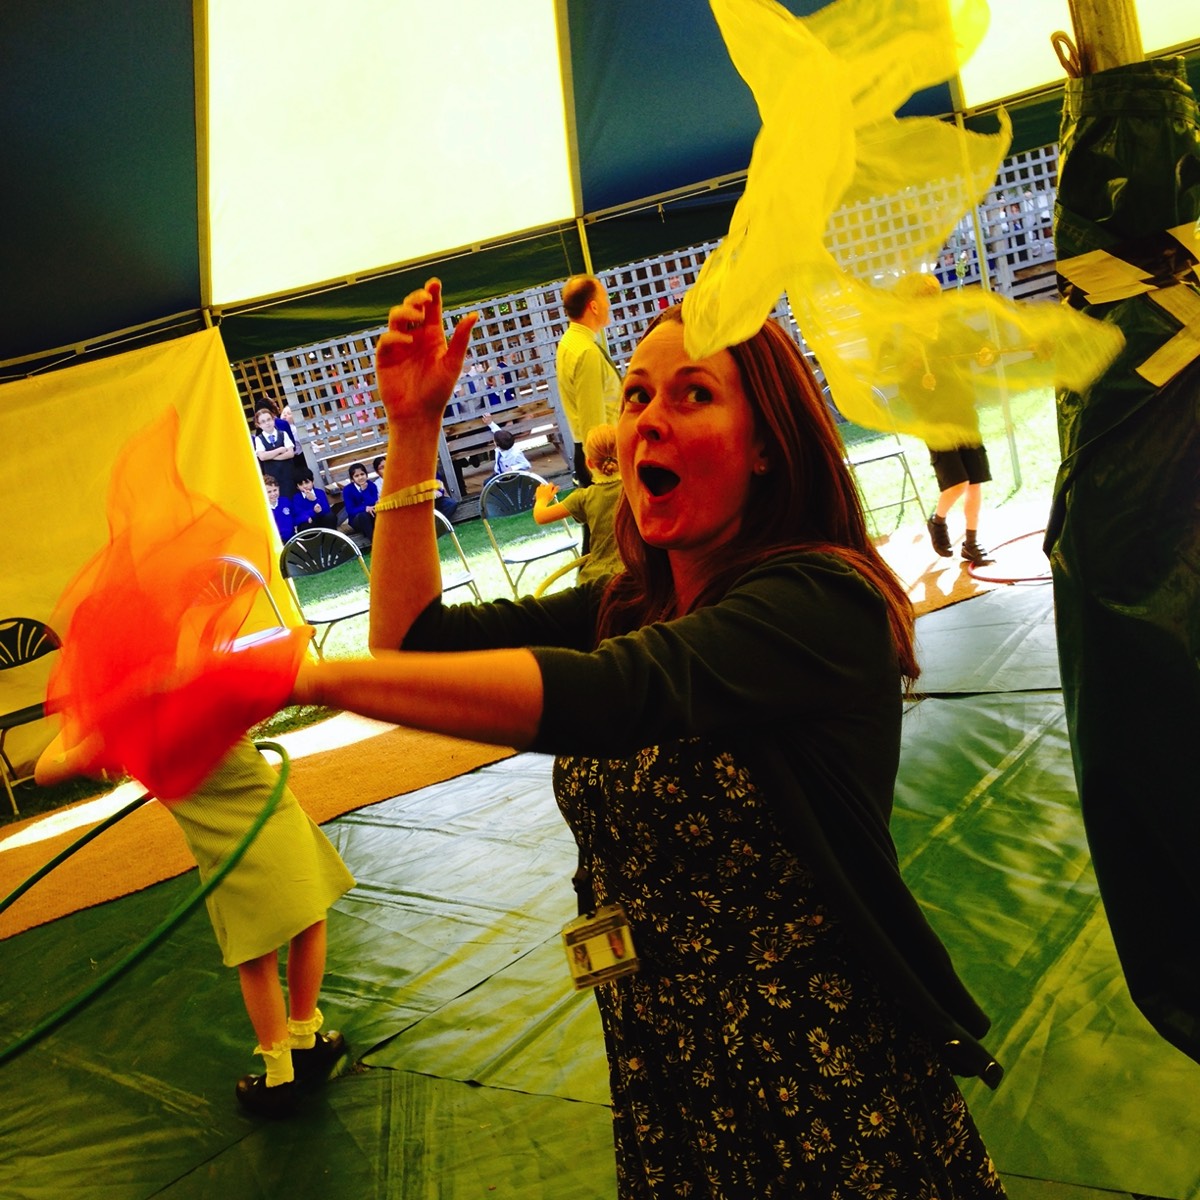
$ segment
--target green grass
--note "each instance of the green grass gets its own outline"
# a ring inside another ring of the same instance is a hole
[[[16,785],[14,792],[20,811],[15,815],[7,805],[7,796],[0,797],[0,805],[6,806],[0,816],[0,827],[58,810],[81,801],[104,795],[118,786],[123,780],[101,781],[77,777],[52,787],[38,787],[32,780]]]
[[[994,481],[984,487],[983,526],[986,530],[987,512],[1011,502],[1045,498],[1048,504],[1059,462],[1053,392],[1045,389],[1014,400],[1016,468],[1006,439],[989,439],[988,446]],[[885,509],[870,519],[877,537],[907,526],[921,525],[932,510],[938,494],[926,446],[916,438],[901,438],[923,504],[910,497],[902,507]],[[457,523],[455,530],[484,599],[511,596],[510,588],[481,521],[477,518]],[[857,475],[867,508],[899,498],[901,473],[897,459],[864,466]],[[325,649],[327,658],[350,657],[367,653],[367,620],[364,616],[339,623],[331,633]],[[355,586],[353,564],[304,582],[326,581],[332,595]],[[530,565],[522,589],[531,591],[537,582],[567,560],[560,556]],[[534,537],[532,518],[524,515],[501,519],[500,527],[527,526]],[[453,548],[444,537],[438,545],[444,561],[452,561]],[[471,595],[463,588],[448,595],[449,602],[464,602]],[[549,590],[570,586],[574,578],[568,575]],[[886,435],[867,435],[868,442],[883,441]]]
[[[339,710],[318,705],[287,706],[275,714],[251,728],[249,734],[253,740],[269,740],[316,723],[336,714]]]
[[[1047,389],[1014,402],[1016,468],[1006,440],[989,438],[988,447],[994,480],[985,487],[982,527],[985,534],[988,511],[1012,502],[1049,501],[1058,467],[1059,456],[1053,394]],[[924,505],[910,498],[904,506],[880,511],[870,519],[877,537],[924,522],[936,499],[937,490],[924,444],[915,439],[901,438]],[[482,522],[477,518],[458,523],[455,529],[484,600],[512,594]],[[0,826],[100,794],[113,786],[78,780],[44,790],[29,782],[16,789],[21,818],[0,812]],[[349,598],[362,587],[362,575],[356,563],[349,563],[324,574],[300,580],[302,597],[307,604]],[[857,476],[868,508],[898,498],[900,493],[900,469],[895,459],[862,467]],[[336,623],[325,645],[326,658],[356,657],[368,654],[368,617],[364,615]],[[250,732],[256,737],[274,737],[331,716],[333,710],[314,706],[285,708]],[[528,590],[568,559],[561,555],[529,566],[524,590]],[[438,545],[444,562],[457,563],[450,541],[443,536]],[[532,518],[524,515],[502,519],[505,526],[532,526]],[[472,597],[467,589],[459,589],[449,594],[449,602],[464,602]],[[571,586],[573,574],[557,582],[550,590]]]

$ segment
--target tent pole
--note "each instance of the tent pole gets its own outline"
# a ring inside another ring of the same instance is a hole
[[[574,213],[583,213],[583,200],[575,103],[568,9],[568,0],[555,0],[555,18],[559,52],[559,61],[563,87],[565,133]]]
[[[1144,53],[1134,0],[1067,0],[1075,35],[1081,73],[1087,76],[1109,68],[1142,61]]]
[[[988,266],[988,251],[979,217],[979,207],[976,203],[970,210],[979,268],[981,289],[985,292],[993,291]],[[1006,440],[1012,469],[1014,490],[1020,490],[1023,481],[1010,406],[1006,386],[1002,391]],[[961,76],[957,73],[948,81],[954,113],[954,123],[959,130],[965,129],[964,112],[966,107],[962,87]],[[1003,365],[1000,370],[1003,377]]]
[[[583,217],[576,217],[576,223],[577,231],[581,246],[584,262],[584,273],[590,275],[594,274],[593,265],[587,236],[585,223]]]
[[[211,217],[209,198],[209,140],[208,4],[206,0],[195,0],[193,7],[193,37],[196,139],[196,207],[198,222],[199,303],[206,315],[206,322],[211,323],[212,288]]]

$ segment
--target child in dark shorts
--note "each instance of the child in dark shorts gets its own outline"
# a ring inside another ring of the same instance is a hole
[[[928,520],[927,527],[934,550],[942,557],[949,557],[953,554],[946,518],[950,510],[959,500],[963,499],[966,528],[961,550],[961,557],[973,566],[987,565],[994,561],[977,541],[977,529],[982,500],[982,484],[992,479],[986,447],[980,444],[945,450],[930,450],[930,458],[937,480],[940,493],[935,511]]]

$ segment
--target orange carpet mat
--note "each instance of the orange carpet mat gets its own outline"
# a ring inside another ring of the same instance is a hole
[[[452,778],[513,754],[507,749],[389,726],[343,714],[310,729],[277,739],[292,756],[289,784],[305,810],[319,823],[364,806]],[[148,803],[107,830],[35,885],[0,915],[0,940],[82,909],[140,890],[194,868],[195,864],[174,821],[158,802]],[[95,824],[139,794],[135,785],[125,785],[115,793],[7,827],[0,842],[0,899],[12,891]]]

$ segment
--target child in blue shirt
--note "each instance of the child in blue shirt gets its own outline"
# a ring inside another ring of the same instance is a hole
[[[499,475],[508,472],[530,472],[533,468],[522,451],[516,448],[514,435],[509,431],[501,428],[493,422],[488,423],[493,435],[493,440],[496,447],[494,474]]]
[[[318,527],[334,529],[335,523],[326,492],[316,487],[311,471],[305,470],[298,473],[296,478],[297,492],[291,499],[292,513],[296,530]]]
[[[375,521],[375,506],[378,501],[378,491],[374,482],[368,482],[368,472],[364,463],[356,462],[349,467],[350,480],[342,492],[346,519],[353,529],[370,542],[372,541]]]
[[[281,541],[285,544],[293,535],[296,529],[291,499],[281,499],[279,482],[273,475],[263,475],[263,481],[268,501]]]

